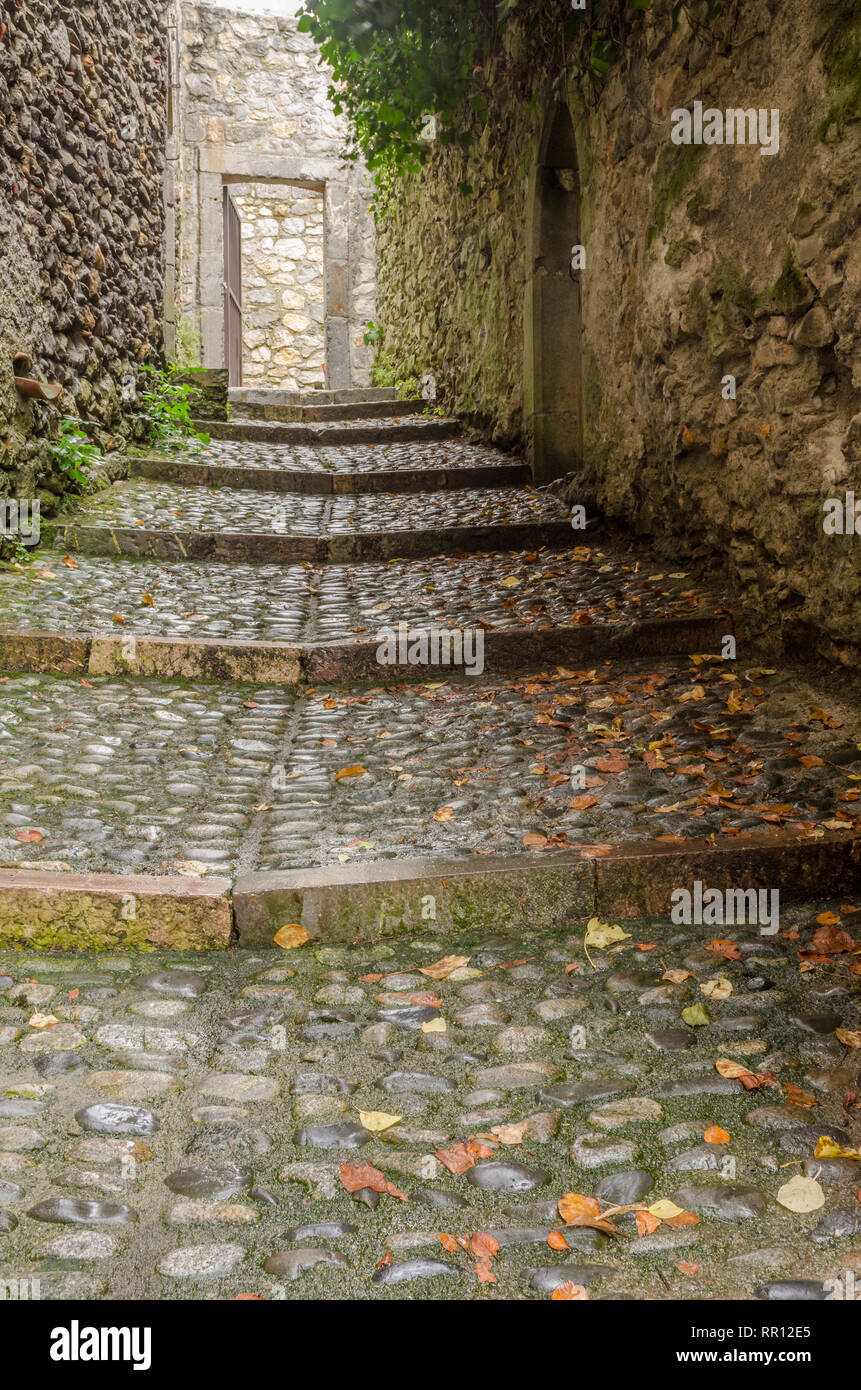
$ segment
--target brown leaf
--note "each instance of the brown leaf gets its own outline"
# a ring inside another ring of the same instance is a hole
[[[557,1204],[557,1209],[561,1218],[566,1226],[581,1226],[594,1228],[608,1234],[615,1234],[616,1230],[612,1223],[602,1217],[602,1207],[598,1199],[579,1194],[569,1193],[560,1198]]]
[[[845,931],[838,929],[833,923],[820,926],[814,934],[812,944],[814,950],[831,954],[836,954],[853,950],[856,944],[851,936]]]
[[[741,954],[738,946],[735,942],[730,940],[716,939],[706,944],[705,949],[720,955],[727,959],[732,960],[740,959]]]
[[[652,1234],[661,1224],[660,1219],[656,1217],[646,1210],[637,1210],[635,1214],[637,1231],[638,1237],[642,1237],[648,1234]]]
[[[491,1234],[484,1232],[477,1232],[472,1235],[471,1245],[472,1251],[479,1259],[483,1259],[497,1256],[499,1251],[499,1242]]]
[[[366,774],[366,769],[360,765],[352,765],[339,769],[336,773],[334,778],[335,782],[360,776]]]
[[[454,955],[448,955],[431,965],[424,967],[420,967],[418,972],[435,980],[445,980],[455,971],[468,965],[470,957]]]
[[[23,843],[37,843],[42,841],[44,837],[39,830],[31,829],[29,830],[21,830],[16,833],[16,840]]]
[[[340,1165],[340,1180],[345,1190],[351,1193],[366,1188],[396,1197],[404,1201],[408,1200],[407,1196],[388,1181],[382,1172],[369,1163],[348,1163]]]
[[[559,1251],[570,1249],[569,1244],[564,1236],[560,1231],[555,1230],[550,1232],[547,1238],[547,1244],[553,1249]]]
[[[471,1153],[468,1144],[461,1142],[454,1145],[449,1150],[435,1149],[435,1158],[451,1173],[456,1175],[464,1173],[473,1167],[476,1162],[476,1157]]]
[[[839,1041],[845,1046],[851,1048],[861,1048],[861,1030],[852,1031],[841,1027],[835,1028],[835,1034]]]
[[[691,1212],[684,1210],[678,1214],[665,1219],[665,1224],[675,1228],[678,1227],[700,1224],[700,1217]]]
[[[700,1266],[696,1263],[685,1261],[681,1261],[677,1263],[676,1267],[681,1273],[692,1276],[698,1274]]]
[[[784,1083],[785,1099],[788,1104],[806,1108],[816,1107],[820,1104],[813,1096],[805,1092],[795,1085],[791,1083]]]

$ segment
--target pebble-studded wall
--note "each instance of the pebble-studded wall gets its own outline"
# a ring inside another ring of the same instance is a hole
[[[68,483],[49,446],[64,413],[94,423],[88,433],[104,452],[117,448],[137,430],[135,394],[141,366],[159,360],[163,288],[163,190],[167,80],[167,0],[110,0],[110,4],[0,0],[0,497],[39,497],[43,512],[54,511]],[[13,382],[16,374],[62,385],[63,393],[50,405],[23,395]]]

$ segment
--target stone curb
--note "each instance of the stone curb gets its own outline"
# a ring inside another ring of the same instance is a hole
[[[319,495],[332,495],[378,493],[416,493],[504,486],[521,486],[531,482],[531,471],[525,463],[482,465],[444,469],[407,469],[369,472],[335,473],[320,471],[220,465],[153,457],[141,457],[130,461],[129,477],[182,485]]]
[[[610,921],[669,914],[673,889],[692,886],[698,878],[706,888],[777,889],[786,902],[856,893],[861,883],[861,833],[824,832],[820,840],[780,831],[757,833],[748,840],[691,840],[685,845],[654,840],[614,845],[605,857],[585,858],[577,851],[453,860],[420,858],[287,872],[259,872],[240,876],[233,886],[234,921],[242,946],[267,944],[283,924],[301,923],[316,940],[348,943],[421,932],[479,927],[494,931],[510,926],[540,930],[568,925],[579,929],[591,914]]]
[[[289,685],[331,683],[367,680],[386,685],[417,682],[420,668],[410,665],[381,665],[377,660],[378,639],[321,643],[297,643],[170,637],[135,633],[131,630],[70,634],[46,632],[0,632],[0,670],[38,672],[61,675],[130,675],[142,678],[207,680]],[[611,629],[596,628],[510,629],[484,631],[484,675],[574,662],[583,665],[601,659],[683,655],[717,645],[725,633],[738,630],[732,615],[648,620]],[[477,680],[449,664],[430,664],[421,666],[421,679],[431,675]],[[134,657],[125,655],[133,638]]]
[[[271,533],[246,533],[162,531],[133,527],[107,527],[58,522],[43,526],[44,544],[91,555],[127,555],[159,559],[274,564],[300,563],[345,564],[426,557],[441,554],[538,549],[544,546],[564,548],[574,546],[578,539],[567,521],[554,521],[455,527],[342,534],[325,537]]]
[[[399,423],[389,426],[349,424],[337,425],[265,422],[232,420],[228,422],[214,421],[194,421],[194,428],[209,435],[210,439],[243,442],[343,445],[362,443],[397,443],[446,440],[462,436],[461,424],[454,420],[429,420],[425,423]]]
[[[231,419],[237,423],[246,420],[260,420],[276,422],[346,422],[355,420],[394,419],[413,416],[422,408],[420,402],[407,400],[382,402],[352,402],[299,405],[243,401],[231,403]]]
[[[232,928],[231,883],[226,878],[196,879],[183,877],[61,873],[32,870],[0,869],[0,948],[91,950],[163,949],[192,950],[224,949],[230,944]]]

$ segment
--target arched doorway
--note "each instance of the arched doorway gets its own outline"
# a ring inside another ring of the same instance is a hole
[[[581,297],[579,272],[571,269],[573,247],[580,245],[580,191],[575,139],[570,113],[561,103],[548,114],[530,190],[528,240],[529,255],[525,320],[525,367],[524,396],[526,424],[533,440],[533,471],[535,482],[543,483],[578,469],[582,460]]]

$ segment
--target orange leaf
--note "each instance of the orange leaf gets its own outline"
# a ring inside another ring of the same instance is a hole
[[[706,944],[705,949],[720,955],[730,960],[735,960],[740,959],[741,954],[738,946],[735,942],[728,940],[716,939]]]
[[[351,1193],[367,1188],[394,1196],[404,1201],[408,1200],[407,1196],[386,1179],[384,1174],[369,1163],[349,1163],[340,1165],[340,1180],[345,1190]]]
[[[456,1175],[461,1174],[472,1168],[476,1162],[476,1158],[470,1151],[466,1143],[462,1142],[453,1145],[449,1150],[435,1149],[435,1158],[446,1167],[449,1172]]]
[[[784,1086],[786,1103],[805,1108],[817,1107],[819,1103],[813,1096],[791,1083],[785,1083]]]
[[[336,773],[334,778],[335,782],[360,776],[366,774],[366,769],[360,765],[352,765],[339,769]]]
[[[589,1296],[586,1290],[583,1286],[576,1284],[571,1281],[566,1281],[555,1288],[551,1296],[551,1301],[588,1301]]]
[[[674,1227],[679,1227],[700,1224],[700,1218],[696,1215],[688,1211],[682,1211],[677,1215],[666,1219],[665,1224]]]
[[[646,1210],[638,1210],[636,1213],[636,1225],[638,1237],[653,1233],[661,1224],[660,1219],[656,1217]]]
[[[563,1234],[559,1231],[551,1231],[547,1238],[547,1244],[553,1249],[559,1251],[566,1250],[570,1248],[569,1244]]]
[[[471,1246],[472,1250],[479,1260],[487,1260],[498,1255],[499,1249],[499,1244],[495,1237],[486,1232],[477,1232],[472,1235]]]
[[[438,1238],[442,1246],[450,1253],[455,1253],[460,1248],[457,1239],[448,1233],[441,1233]]]
[[[703,1137],[705,1142],[716,1144],[723,1144],[731,1142],[729,1133],[717,1125],[713,1125],[707,1129]]]
[[[682,1273],[687,1275],[694,1276],[699,1272],[699,1264],[686,1261],[677,1262],[676,1268]]]
[[[816,917],[817,923],[823,926],[833,926],[838,924],[841,919],[840,915],[829,911],[825,911]]]
[[[827,924],[819,927],[814,935],[812,943],[814,950],[835,954],[854,950],[855,943],[850,935],[846,931],[836,929],[834,924]]]
[[[601,1203],[595,1198],[571,1193],[560,1198],[557,1204],[558,1213],[566,1226],[585,1226],[597,1229],[609,1234],[615,1234],[615,1228],[610,1221],[603,1219]]]
[[[497,1277],[491,1266],[489,1258],[478,1260],[474,1267],[479,1284],[487,1283],[494,1284],[498,1283]]]
[[[587,793],[575,797],[569,801],[569,807],[573,809],[587,809],[597,804],[597,798]]]

